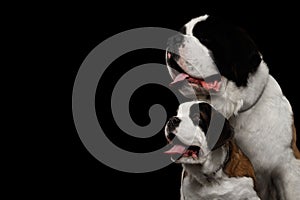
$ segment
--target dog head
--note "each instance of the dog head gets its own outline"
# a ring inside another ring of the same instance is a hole
[[[178,163],[191,164],[202,164],[208,159],[211,152],[212,151],[220,147],[232,138],[233,134],[233,131],[228,121],[208,103],[201,101],[194,101],[190,102],[186,102],[180,105],[177,112],[177,116],[171,117],[167,123],[165,129],[165,134],[168,141],[171,144],[172,148],[164,153],[180,156],[176,158],[172,157],[172,159]],[[222,123],[220,129],[215,129],[212,127],[213,121]],[[215,135],[219,136],[216,141],[214,138]]]
[[[170,38],[168,42],[168,46],[166,54],[166,60],[169,72],[173,80],[172,84],[186,82],[178,88],[186,97],[192,94],[201,95],[207,95],[221,92],[224,88],[223,84],[227,81],[232,81],[238,87],[246,86],[250,74],[255,72],[261,62],[261,56],[256,46],[252,40],[243,30],[215,17],[206,15],[193,19],[182,28],[181,33]]]

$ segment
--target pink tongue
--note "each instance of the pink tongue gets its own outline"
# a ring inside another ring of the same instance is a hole
[[[185,80],[188,76],[189,78],[189,75],[185,73],[181,73],[177,75],[173,81],[173,82],[170,83],[171,86],[172,84]]]
[[[183,154],[185,152],[186,148],[184,146],[180,145],[174,145],[171,149],[163,153],[170,154]]]
[[[178,74],[170,84],[171,85],[184,80],[188,78],[190,79],[188,80],[193,80],[193,82],[197,84],[201,84],[201,86],[207,90],[214,90],[218,92],[219,91],[221,86],[221,82],[216,81],[212,82],[206,82],[203,80],[193,78],[188,75],[189,74],[183,73],[179,73],[181,74]]]
[[[207,83],[208,82],[202,81],[201,82],[202,87],[208,90],[214,89],[212,90],[218,91],[220,90],[221,82],[216,81]]]

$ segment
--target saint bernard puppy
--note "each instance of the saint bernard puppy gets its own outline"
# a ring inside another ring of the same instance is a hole
[[[243,153],[232,138],[233,134],[233,130],[230,125],[227,119],[207,103],[200,101],[194,101],[190,102],[186,102],[180,105],[178,111],[177,116],[171,117],[167,123],[165,129],[165,135],[172,148],[164,153],[171,154],[173,160],[177,163],[181,163],[183,167],[183,171],[181,183],[181,200],[217,199],[232,200],[239,200],[243,199],[252,200],[256,200],[260,199],[257,194],[254,188],[255,180],[254,170],[249,159]],[[221,136],[214,142],[211,140],[216,132]],[[214,126],[217,121],[222,124],[218,132]]]
[[[181,93],[189,98],[206,100],[211,103],[216,110],[224,115],[229,121],[234,130],[237,143],[250,160],[254,167],[257,180],[257,190],[260,197],[265,200],[278,199],[300,199],[300,154],[296,144],[296,134],[293,119],[293,113],[289,102],[283,94],[280,87],[274,78],[269,74],[269,70],[254,42],[243,30],[215,17],[205,15],[200,17],[193,19],[183,27],[180,34],[174,36],[169,39],[166,54],[167,68],[173,80],[172,85],[178,88]]]

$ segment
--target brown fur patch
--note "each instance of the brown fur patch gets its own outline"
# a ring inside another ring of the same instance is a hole
[[[247,156],[243,153],[236,143],[235,140],[231,140],[228,145],[230,150],[229,154],[229,159],[225,166],[224,167],[224,172],[230,177],[244,177],[242,176],[250,177],[253,179],[254,183],[254,188],[255,186],[256,179],[254,169],[250,161]]]
[[[297,147],[296,142],[296,137],[297,137],[296,133],[296,129],[294,124],[293,122],[292,127],[293,134],[291,146],[294,154],[297,159],[300,159],[300,153]]]

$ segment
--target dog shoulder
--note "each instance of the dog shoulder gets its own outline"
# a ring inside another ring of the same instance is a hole
[[[228,143],[228,145],[230,150],[230,154],[228,162],[225,164],[224,169],[225,174],[226,174],[230,177],[245,177],[243,176],[249,177],[253,179],[254,185],[256,180],[254,169],[249,159],[241,150],[236,143],[235,140],[233,140]]]

